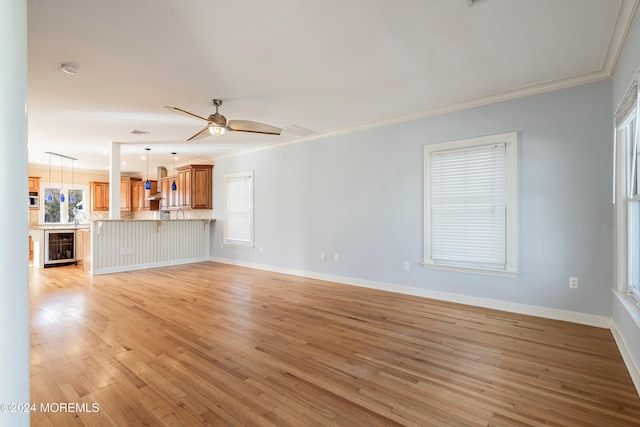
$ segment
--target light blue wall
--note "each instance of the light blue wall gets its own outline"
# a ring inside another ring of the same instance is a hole
[[[611,179],[612,91],[611,80],[595,83],[404,123],[217,159],[214,169],[214,212],[222,218],[223,174],[255,170],[255,250],[221,248],[222,222],[216,223],[212,243],[212,256],[246,262],[350,277],[426,289],[606,316],[611,316],[612,232]],[[423,230],[423,145],[432,143],[499,133],[519,131],[519,275],[516,279],[423,269],[421,265]],[[579,276],[579,290],[569,290],[569,276]],[[411,261],[410,271],[403,270],[403,260]],[[328,253],[326,262],[318,259],[321,251]],[[332,261],[335,252],[340,254],[340,262]]]

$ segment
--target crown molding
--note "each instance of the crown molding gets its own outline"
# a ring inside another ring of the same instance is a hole
[[[611,31],[608,48],[603,61],[603,65],[602,69],[612,76],[618,63],[619,58],[639,9],[640,0],[620,0],[615,21]]]
[[[307,142],[314,140],[328,138],[407,122],[478,107],[571,87],[595,82],[611,78],[610,74],[603,70],[595,71],[526,86],[510,90],[469,99],[449,104],[438,106],[420,111],[359,124],[325,132],[319,132],[312,135],[296,138],[281,142],[249,149],[243,151],[218,155],[212,155],[209,159],[213,161],[220,159],[281,147],[285,145]]]

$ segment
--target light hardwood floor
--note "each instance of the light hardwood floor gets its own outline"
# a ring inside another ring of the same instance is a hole
[[[605,426],[640,425],[640,401],[609,330],[242,268],[214,263],[201,263],[88,278],[79,267],[31,269],[31,399],[34,404],[72,402],[86,411],[74,413],[36,411],[31,415],[34,426],[97,425],[141,426],[146,425],[185,425],[370,426],[381,425],[460,426]],[[99,406],[99,412],[86,412],[93,402]]]

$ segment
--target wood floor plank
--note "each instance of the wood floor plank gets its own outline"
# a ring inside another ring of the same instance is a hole
[[[99,413],[34,412],[33,425],[120,425],[391,426],[640,426],[640,401],[609,330],[527,316],[209,262],[194,264],[90,277],[76,267],[30,269],[31,311],[31,398],[34,403],[70,402],[99,405]]]

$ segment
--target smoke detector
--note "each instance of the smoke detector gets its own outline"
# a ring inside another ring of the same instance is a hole
[[[59,66],[59,70],[67,74],[74,75],[77,73],[77,68],[75,65],[68,63],[61,63]]]

